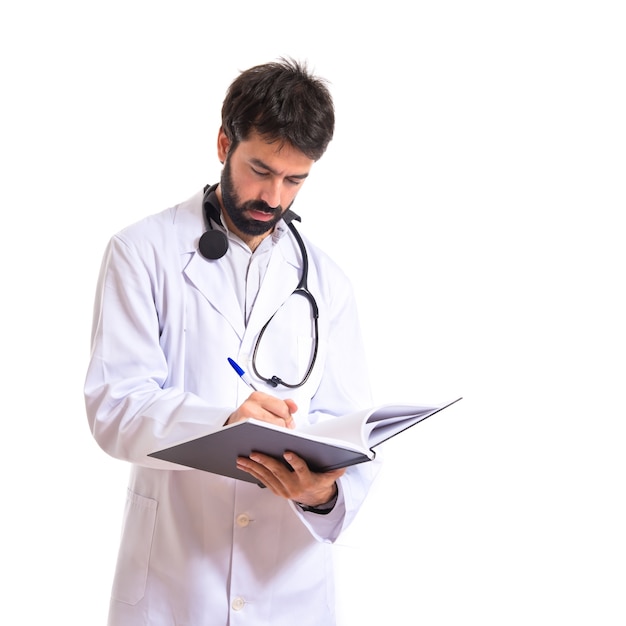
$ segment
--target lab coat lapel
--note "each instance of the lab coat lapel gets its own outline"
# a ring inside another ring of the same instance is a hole
[[[203,295],[213,308],[227,320],[239,337],[243,338],[245,326],[242,312],[224,266],[220,260],[207,260],[198,251],[198,241],[205,228],[202,206],[204,192],[200,191],[179,206],[173,214],[178,234],[180,251],[184,258],[191,255],[183,270],[186,277]]]
[[[289,297],[296,287],[299,281],[299,270],[295,253],[286,235],[273,252],[267,270],[248,323],[247,332],[256,335],[277,310]]]
[[[218,260],[211,261],[206,259],[196,251],[184,271],[187,277],[204,296],[214,309],[226,318],[240,338],[244,337],[245,327],[243,315],[234,290],[230,284],[223,264]]]
[[[240,338],[243,339],[245,333],[256,335],[282,304],[287,300],[298,284],[300,268],[293,248],[283,240],[273,252],[265,276],[246,329],[240,305],[231,286],[223,264],[218,261],[209,261],[196,251],[184,270],[186,276],[204,296],[214,309],[226,318]]]

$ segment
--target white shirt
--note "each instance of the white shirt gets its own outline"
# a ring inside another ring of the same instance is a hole
[[[228,266],[229,275],[236,293],[246,326],[262,283],[274,247],[286,233],[287,229],[284,222],[280,222],[269,236],[264,238],[253,252],[243,240],[223,226],[217,224],[213,226],[224,231],[229,241],[229,248],[225,260]]]

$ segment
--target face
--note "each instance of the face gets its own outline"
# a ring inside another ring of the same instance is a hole
[[[218,138],[218,156],[225,163],[217,193],[228,228],[237,234],[253,249],[266,236],[270,233],[285,211],[290,207],[314,162],[289,144],[269,143],[259,135],[254,133],[245,141],[240,142],[234,150],[230,150],[230,143],[221,129]]]

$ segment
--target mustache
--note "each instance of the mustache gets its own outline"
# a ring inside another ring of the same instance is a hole
[[[259,200],[250,200],[244,204],[244,210],[261,211],[273,215],[278,213],[282,213],[282,208],[280,205],[276,207],[270,207],[265,201]]]

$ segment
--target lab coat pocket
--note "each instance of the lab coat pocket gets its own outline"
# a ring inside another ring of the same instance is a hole
[[[124,515],[121,544],[118,557],[112,592],[112,596],[116,600],[130,604],[136,604],[144,596],[157,511],[157,501],[129,491],[127,497]]]

